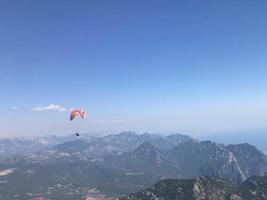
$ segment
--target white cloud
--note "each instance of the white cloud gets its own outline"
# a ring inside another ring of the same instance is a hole
[[[18,107],[16,106],[12,106],[11,109],[16,110],[18,110]]]
[[[50,105],[43,107],[37,107],[30,110],[33,111],[49,111],[64,112],[68,110],[64,107],[59,105],[51,104]]]
[[[27,116],[27,120],[32,120],[33,119],[30,115],[28,118]]]

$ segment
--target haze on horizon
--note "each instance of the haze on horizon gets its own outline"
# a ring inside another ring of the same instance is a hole
[[[243,0],[231,1],[156,1],[152,0],[140,1],[101,1],[97,0],[83,1],[22,1],[16,0],[12,2],[5,0],[0,2],[0,89],[1,93],[0,108],[1,113],[0,120],[1,125],[0,137],[32,135],[34,136],[52,134],[61,135],[71,134],[78,129],[82,132],[103,134],[120,132],[126,130],[163,133],[180,132],[192,135],[241,132],[259,132],[266,135],[267,127],[267,14],[267,2],[262,0],[256,1]],[[68,122],[70,108],[84,108],[89,115],[85,121]]]

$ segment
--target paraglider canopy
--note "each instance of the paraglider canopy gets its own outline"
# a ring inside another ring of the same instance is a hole
[[[81,118],[82,119],[84,119],[86,115],[86,114],[83,110],[79,109],[75,109],[71,111],[70,117],[70,121],[74,120],[76,117],[77,116],[79,115]],[[74,134],[77,136],[79,136],[79,133],[77,132]]]
[[[84,119],[86,115],[86,114],[83,110],[77,109],[76,109],[72,111],[70,115],[70,121],[71,121],[76,118],[76,116],[80,115],[81,118]]]

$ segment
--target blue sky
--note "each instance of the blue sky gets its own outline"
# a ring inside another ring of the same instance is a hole
[[[197,134],[246,130],[267,130],[267,11],[267,2],[262,0],[256,1],[241,0],[231,1],[177,1],[137,0],[133,1],[117,0],[103,1],[99,0],[73,1],[23,1],[0,1],[0,89],[1,93],[0,108],[1,113],[0,121],[1,125],[0,136],[44,135],[49,134],[69,134],[75,131],[99,133],[112,133],[128,130],[158,132],[181,132]],[[68,122],[69,108],[85,108],[89,118],[72,123]],[[36,112],[34,108],[43,108]]]

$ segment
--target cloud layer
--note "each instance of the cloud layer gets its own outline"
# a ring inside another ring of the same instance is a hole
[[[61,112],[65,112],[68,110],[64,107],[59,105],[51,104],[49,105],[44,107],[40,107],[32,108],[31,111],[50,111]]]

